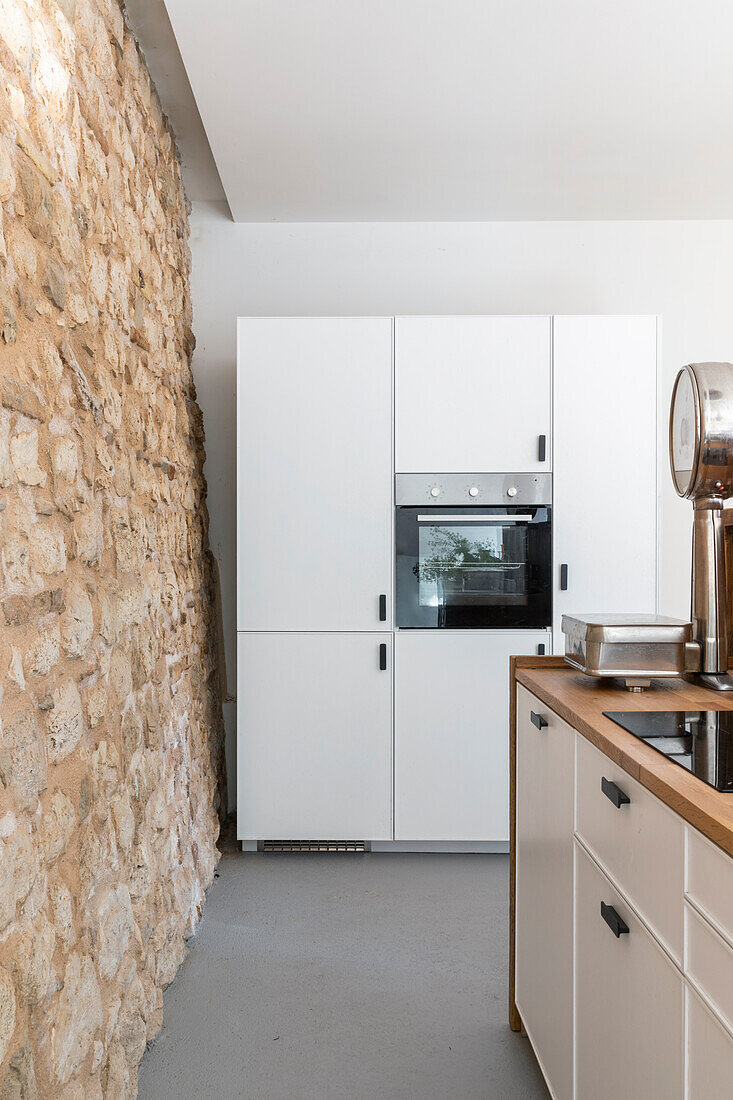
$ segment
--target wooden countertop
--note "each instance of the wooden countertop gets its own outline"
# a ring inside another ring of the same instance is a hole
[[[717,845],[733,857],[733,795],[718,792],[675,762],[667,758],[603,715],[603,711],[695,710],[733,710],[733,700],[728,693],[711,691],[680,679],[654,680],[650,688],[640,693],[627,691],[615,682],[589,677],[574,671],[567,666],[523,668],[517,659],[516,680],[545,703],[631,776]],[[540,658],[532,658],[533,664],[538,665]]]

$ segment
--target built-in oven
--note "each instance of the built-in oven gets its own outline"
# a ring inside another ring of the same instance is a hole
[[[438,475],[406,474],[396,475],[396,625],[400,628],[546,628],[552,624],[551,511],[552,480],[550,474],[450,474]]]

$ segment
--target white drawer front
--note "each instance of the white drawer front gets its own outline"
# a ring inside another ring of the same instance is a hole
[[[576,840],[575,955],[575,1075],[577,1100],[681,1100],[683,1092],[684,988],[682,975]],[[610,908],[609,919],[619,917],[628,930],[617,936],[601,914],[601,903]]]
[[[714,1008],[729,1028],[733,1031],[733,951],[727,942],[690,906],[685,904],[685,971],[704,997]]]
[[[733,1040],[695,993],[687,987],[687,1100],[730,1100],[733,1080]]]
[[[713,922],[719,926],[733,943],[733,859],[688,825],[687,830],[687,878],[686,889],[688,894],[698,906],[709,915]]]
[[[683,946],[684,822],[578,733],[576,808],[578,833],[638,910],[673,957],[681,963]],[[618,807],[611,798],[619,795],[629,799]],[[606,794],[601,786],[604,782],[611,785]]]

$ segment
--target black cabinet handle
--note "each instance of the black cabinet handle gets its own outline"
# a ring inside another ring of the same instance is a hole
[[[546,461],[546,436],[543,434],[538,436],[538,461],[542,462]]]
[[[379,621],[385,622],[387,618],[387,599],[386,594],[381,594],[379,597]]]
[[[629,934],[629,928],[613,907],[601,902],[601,916],[618,939],[623,934]]]
[[[530,716],[531,722],[540,730],[548,726],[547,720],[541,715],[531,711]]]
[[[622,789],[616,784],[602,776],[601,783],[601,789],[604,795],[619,809],[622,805],[630,804],[630,799]]]
[[[387,647],[386,643],[379,644],[379,669],[384,672],[387,668]]]
[[[560,569],[560,589],[565,592],[568,588],[568,564],[561,564]]]
[[[545,644],[543,643],[538,643],[537,648],[537,654],[540,655],[544,655],[545,653]]]

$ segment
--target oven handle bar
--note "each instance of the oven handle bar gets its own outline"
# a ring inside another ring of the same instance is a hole
[[[417,523],[436,524],[449,523],[476,523],[499,522],[503,523],[520,521],[525,522],[533,520],[534,516],[530,514],[496,515],[424,515],[418,514]]]

